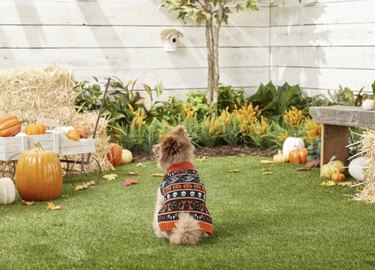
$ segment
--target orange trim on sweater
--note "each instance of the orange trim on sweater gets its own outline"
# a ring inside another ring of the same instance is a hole
[[[168,221],[166,222],[159,222],[159,225],[160,231],[165,231],[167,232],[176,229],[176,222],[178,221]],[[198,222],[198,224],[202,231],[206,233],[211,235],[212,233],[212,224],[207,223],[203,222]]]
[[[175,171],[189,169],[193,169],[195,168],[193,164],[190,162],[180,162],[182,163],[175,164],[173,165],[167,169],[167,173],[171,173]]]

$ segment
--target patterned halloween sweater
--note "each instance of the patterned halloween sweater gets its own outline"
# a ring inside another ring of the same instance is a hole
[[[167,170],[160,188],[165,203],[163,208],[159,210],[158,217],[159,226],[161,231],[170,231],[176,228],[176,223],[178,220],[178,213],[183,212],[187,212],[197,220],[200,227],[205,233],[212,234],[212,220],[208,210],[206,207],[206,190],[203,183],[194,167],[192,163],[188,162],[184,162],[179,164],[174,165]]]

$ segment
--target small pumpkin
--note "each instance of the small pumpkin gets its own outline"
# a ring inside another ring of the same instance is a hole
[[[81,138],[85,138],[85,139],[89,137],[91,134],[89,127],[86,125],[79,125],[75,127],[75,128],[78,132]]]
[[[289,152],[288,159],[289,157],[289,162],[293,164],[302,164],[306,163],[308,153],[307,149],[303,147],[304,148],[295,149]]]
[[[15,176],[16,182],[16,187],[19,194],[22,199],[32,201],[37,201],[52,200],[58,198],[62,190],[62,186],[63,182],[61,162],[55,153],[51,151],[43,150],[41,144],[38,142],[34,142],[34,149],[22,152],[19,157],[16,167],[16,172]]]
[[[14,115],[9,115],[9,114],[0,117],[0,137],[10,137],[15,135],[20,132],[22,124],[18,118]]]
[[[44,124],[40,123],[30,123],[26,125],[25,132],[27,135],[31,135],[46,134],[46,126]]]
[[[274,155],[273,157],[273,161],[277,163],[287,163],[288,161],[288,156],[283,155],[282,151],[280,150],[278,150],[278,154]]]
[[[131,151],[127,150],[128,149],[123,149],[122,152],[122,163],[125,164],[132,162],[133,157]]]
[[[15,186],[13,182],[10,178],[0,178],[0,204],[2,204],[4,205],[13,203],[15,201],[15,197],[16,193]]]
[[[295,137],[289,137],[284,141],[283,146],[283,148],[282,153],[287,156],[289,155],[289,152],[295,149],[300,149],[305,147],[304,143],[302,139],[303,138]]]
[[[337,171],[333,173],[331,177],[331,180],[336,181],[344,181],[345,179],[345,175],[342,173],[338,171]]]
[[[113,166],[117,166],[121,164],[122,162],[122,149],[120,145],[116,143],[110,143],[110,150],[108,154],[107,155],[108,160],[110,161]]]
[[[66,134],[67,138],[72,141],[76,142],[80,140],[80,134],[76,129],[73,129],[69,130]]]
[[[322,166],[320,171],[320,175],[322,178],[326,178],[331,179],[332,175],[336,172],[341,172],[342,174],[345,170],[345,166],[343,162],[339,160],[335,160],[335,156],[333,156],[330,161]]]

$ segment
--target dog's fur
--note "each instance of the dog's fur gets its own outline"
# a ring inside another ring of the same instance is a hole
[[[159,169],[165,171],[173,165],[185,162],[192,162],[194,157],[194,148],[185,130],[181,125],[170,132],[161,137],[159,144],[154,147],[154,151],[156,155]],[[154,216],[153,227],[156,235],[160,238],[168,238],[172,244],[180,245],[193,245],[197,244],[201,237],[207,235],[200,228],[197,221],[188,213],[180,212],[179,214],[179,219],[174,230],[169,232],[161,232],[158,223],[158,212],[164,205],[164,199],[158,187],[157,194],[157,198]]]

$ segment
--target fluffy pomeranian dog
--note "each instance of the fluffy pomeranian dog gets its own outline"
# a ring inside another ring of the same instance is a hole
[[[154,150],[159,168],[166,172],[161,185],[157,192],[157,198],[154,216],[153,227],[156,235],[160,238],[169,238],[170,243],[178,245],[196,245],[201,238],[212,234],[212,220],[206,206],[206,190],[204,185],[192,163],[194,156],[194,148],[183,126],[179,126],[168,133],[161,137],[159,144],[154,146]]]

